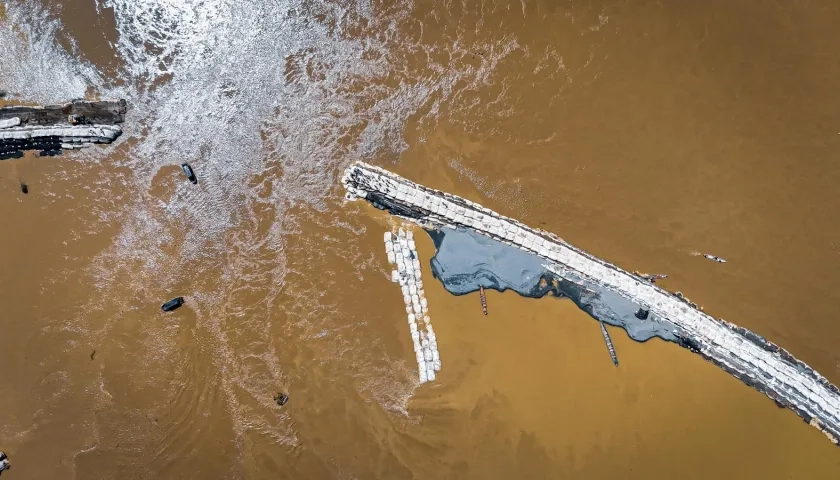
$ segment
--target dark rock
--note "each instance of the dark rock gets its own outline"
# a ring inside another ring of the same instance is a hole
[[[277,404],[279,406],[283,406],[288,402],[289,398],[290,397],[286,394],[282,393],[277,393],[279,394],[275,395],[274,400]]]

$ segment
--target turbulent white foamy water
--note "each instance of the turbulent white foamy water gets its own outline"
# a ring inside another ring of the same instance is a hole
[[[92,262],[91,273],[102,298],[82,306],[72,328],[103,339],[122,313],[137,309],[137,300],[156,303],[169,289],[189,278],[188,304],[199,313],[199,327],[213,333],[211,348],[237,428],[258,426],[281,438],[293,439],[264,396],[284,380],[277,353],[267,335],[275,302],[292,270],[311,276],[306,268],[314,252],[301,251],[293,263],[288,258],[288,237],[300,231],[300,220],[289,211],[298,207],[325,211],[335,190],[337,173],[351,161],[379,155],[397,155],[407,147],[402,135],[409,119],[432,121],[441,110],[483,108],[462,94],[490,83],[498,63],[520,46],[510,37],[475,43],[462,39],[462,28],[454,29],[451,46],[424,45],[420,37],[400,33],[417,26],[410,1],[379,11],[367,1],[342,6],[325,2],[214,0],[100,0],[98,8],[114,8],[117,30],[116,50],[122,61],[122,87],[116,88],[71,45],[69,53],[55,42],[63,25],[29,2],[9,2],[4,28],[0,28],[1,85],[22,102],[58,102],[83,96],[91,89],[100,97],[125,97],[131,105],[122,142],[107,150],[92,150],[77,158],[107,167],[110,177],[91,188],[104,189],[98,212],[104,225],[119,225],[118,238]],[[373,345],[353,349],[339,333],[356,320],[339,318],[336,308],[315,291],[330,287],[329,279],[295,297],[310,315],[299,322],[314,338],[333,337],[332,351],[359,376],[362,393],[397,411],[415,383],[400,359],[381,366],[384,353]],[[160,174],[160,168],[190,161],[200,177],[198,188],[177,181],[171,194],[154,196],[155,182],[173,173]],[[337,249],[346,265],[321,265],[325,268],[380,269],[367,253],[352,245],[330,245],[330,239],[312,240],[313,249]],[[176,351],[171,332],[146,328],[148,356],[138,362],[153,369]],[[238,407],[237,392],[246,391],[266,407],[265,412]],[[357,234],[351,226],[327,218],[305,220],[338,232]],[[85,323],[90,311],[108,311],[113,320],[101,328]],[[477,51],[488,52],[478,66],[463,61]],[[247,337],[248,352],[233,347]],[[116,149],[125,149],[126,155],[108,156]]]
[[[4,59],[0,73],[0,87],[21,98],[33,102],[58,103],[85,96],[88,85],[100,83],[102,80],[95,68],[83,62],[79,62],[54,41],[62,25],[49,19],[45,10],[36,4],[4,3],[6,19],[0,23],[0,58]]]

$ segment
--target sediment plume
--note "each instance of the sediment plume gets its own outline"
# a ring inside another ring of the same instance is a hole
[[[378,208],[416,223],[430,231],[470,231],[523,251],[537,258],[544,269],[566,284],[583,286],[590,296],[617,298],[631,307],[640,309],[645,315],[626,315],[621,325],[638,341],[640,336],[633,334],[635,328],[675,343],[701,356],[774,400],[776,404],[793,410],[808,423],[820,430],[836,445],[840,436],[840,390],[812,368],[783,349],[750,331],[707,314],[681,294],[668,292],[655,284],[585,252],[565,242],[554,234],[530,227],[460,197],[419,185],[381,168],[360,162],[350,165],[342,178],[348,200],[365,199]],[[600,321],[602,312],[589,308],[587,312]],[[603,318],[611,324],[615,319]]]
[[[83,148],[91,144],[110,144],[123,132],[117,124],[123,122],[127,108],[125,100],[98,102],[76,101],[62,105],[38,106],[9,106],[0,108],[0,160],[22,157],[25,150],[38,150],[42,156],[50,156],[60,154],[63,150]]]

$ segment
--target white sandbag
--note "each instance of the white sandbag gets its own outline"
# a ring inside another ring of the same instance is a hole
[[[0,120],[0,129],[5,128],[9,128],[18,126],[21,122],[19,117],[14,117],[4,120]]]

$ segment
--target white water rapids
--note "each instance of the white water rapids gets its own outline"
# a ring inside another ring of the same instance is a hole
[[[89,187],[103,193],[96,210],[102,224],[88,226],[89,234],[117,224],[119,234],[91,264],[89,273],[100,295],[81,306],[67,328],[104,340],[123,314],[137,309],[136,300],[158,301],[162,287],[182,285],[185,276],[201,280],[189,284],[190,305],[199,313],[199,325],[216,339],[210,345],[237,429],[260,424],[277,438],[294,441],[290,430],[279,425],[268,407],[262,412],[238,407],[236,390],[260,399],[285,378],[270,338],[249,339],[247,352],[240,347],[244,334],[269,331],[272,311],[289,273],[308,264],[306,257],[289,263],[288,238],[301,230],[293,209],[327,210],[339,171],[355,160],[399,155],[407,146],[403,134],[408,121],[433,122],[442,109],[470,111],[485,108],[464,95],[490,84],[498,63],[521,46],[509,35],[471,40],[462,26],[450,27],[445,46],[423,43],[423,25],[411,16],[416,6],[410,1],[384,6],[365,1],[342,5],[324,1],[182,0],[98,0],[97,12],[114,12],[117,32],[114,48],[119,58],[119,83],[86,60],[54,11],[25,2],[9,1],[0,30],[0,84],[16,101],[39,103],[62,102],[92,94],[100,98],[126,98],[131,105],[122,141],[111,149],[92,149],[76,155],[88,173],[97,164],[109,175]],[[361,392],[391,410],[400,410],[415,384],[400,360],[378,366],[384,354],[373,347],[356,351],[338,334],[330,349],[361,378]],[[301,321],[313,337],[334,334],[346,326],[335,323],[335,306],[319,300],[319,293],[305,290],[295,300],[312,314]],[[173,195],[154,194],[161,168],[190,160],[200,176],[199,189],[179,181]],[[137,362],[154,369],[177,350],[169,332],[146,329],[149,357]],[[371,254],[352,244],[341,246],[344,265],[324,266],[352,270],[371,261]],[[326,219],[313,221],[342,235],[356,235],[355,227]],[[103,327],[87,322],[92,311],[114,318]],[[488,53],[478,66],[468,61],[476,50]],[[63,35],[70,39],[68,52],[56,40]],[[247,292],[249,301],[237,301],[236,292]],[[504,109],[505,91],[497,99]]]

